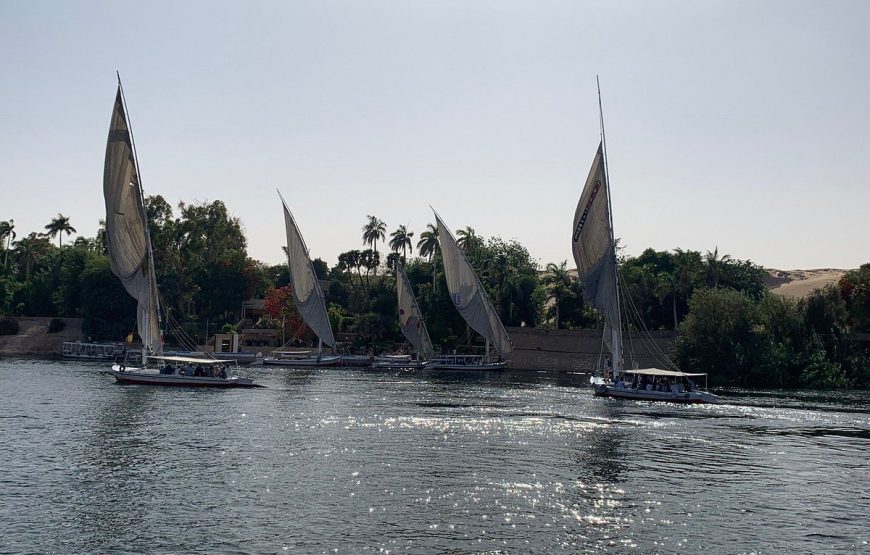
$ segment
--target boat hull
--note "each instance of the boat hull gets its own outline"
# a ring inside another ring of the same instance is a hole
[[[373,366],[373,357],[356,355],[341,355],[340,365],[344,367],[351,367],[364,368]]]
[[[505,361],[504,362],[492,363],[483,363],[477,364],[473,363],[467,364],[463,364],[432,362],[426,364],[424,369],[431,370],[449,370],[472,371],[493,371],[504,370],[509,363]]]
[[[133,369],[120,370],[115,364],[112,369],[106,372],[114,376],[117,382],[123,384],[186,387],[235,388],[254,388],[263,386],[256,384],[251,379],[236,376],[227,378],[199,376],[188,376],[173,374],[162,374],[137,368]]]
[[[341,365],[341,356],[325,356],[327,357],[313,358],[286,359],[266,357],[263,361],[263,365],[270,365],[288,367],[328,367]]]
[[[383,369],[406,370],[420,370],[426,368],[426,362],[420,362],[411,361],[403,362],[393,362],[381,361],[379,362],[375,362],[370,366],[374,369]]]
[[[680,392],[660,391],[652,391],[640,389],[624,388],[613,387],[612,385],[600,384],[594,384],[594,394],[597,396],[621,399],[665,402],[689,404],[720,404],[721,402],[717,396],[705,391]]]

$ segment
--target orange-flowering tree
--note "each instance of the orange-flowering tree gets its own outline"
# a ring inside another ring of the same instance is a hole
[[[302,338],[309,339],[313,338],[313,334],[310,329],[305,324],[299,312],[293,303],[292,294],[292,288],[289,284],[283,287],[270,289],[266,292],[264,300],[264,308],[269,317],[278,322],[283,322],[285,332]]]

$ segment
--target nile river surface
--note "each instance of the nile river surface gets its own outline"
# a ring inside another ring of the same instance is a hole
[[[870,549],[870,394],[861,393],[731,393],[727,405],[688,407],[593,398],[586,377],[548,374],[420,374],[339,369],[309,370],[257,369],[246,371],[269,389],[219,391],[118,385],[95,364],[0,359],[0,553],[193,553],[551,553],[555,552],[668,553],[867,553]]]

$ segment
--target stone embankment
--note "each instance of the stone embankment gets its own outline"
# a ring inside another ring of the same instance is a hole
[[[602,355],[601,332],[594,330],[560,330],[520,327],[512,327],[507,329],[514,346],[511,364],[513,370],[576,372],[591,372]],[[18,317],[20,331],[17,335],[0,336],[0,356],[31,356],[52,357],[61,356],[63,342],[82,340],[81,319],[65,318],[65,328],[57,333],[49,333],[48,329],[52,318]],[[669,357],[673,355],[675,335],[671,332],[651,332],[651,338],[643,338],[638,334],[625,335],[625,351],[634,353],[636,361],[640,367],[663,366],[660,361],[662,354]],[[631,360],[627,360],[626,365],[632,366]]]
[[[561,330],[521,327],[511,327],[507,329],[515,346],[510,367],[515,370],[553,370],[567,372],[590,372],[595,368],[602,353],[602,332],[595,330]],[[661,357],[673,357],[675,345],[675,334],[669,331],[664,332],[650,332],[649,337],[638,334],[625,334],[626,367],[634,367],[628,353],[632,352],[639,367],[662,367]]]
[[[82,320],[78,318],[63,318],[65,325],[64,329],[56,333],[48,333],[50,322],[55,318],[41,317],[15,317],[19,324],[19,332],[15,335],[0,335],[0,356],[29,356],[50,357],[61,356],[64,341],[74,341],[82,339]]]

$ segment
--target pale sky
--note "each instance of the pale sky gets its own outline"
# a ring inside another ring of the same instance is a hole
[[[418,235],[433,218],[430,203],[453,229],[471,226],[481,235],[518,239],[540,263],[569,260],[573,212],[600,137],[595,75],[601,75],[616,233],[632,256],[647,248],[714,250],[774,268],[854,268],[870,259],[870,1],[671,1],[667,2],[493,1],[59,2],[2,0],[0,8],[0,220],[14,219],[19,237],[42,228],[60,211],[82,235],[93,236],[104,213],[101,173],[118,69],[123,79],[146,194],[162,194],[169,202],[222,199],[245,226],[250,256],[273,264],[282,260],[283,220],[276,187],[283,192],[313,255],[333,265],[339,252],[361,248],[361,229],[369,213],[384,219],[390,232],[403,223]]]

